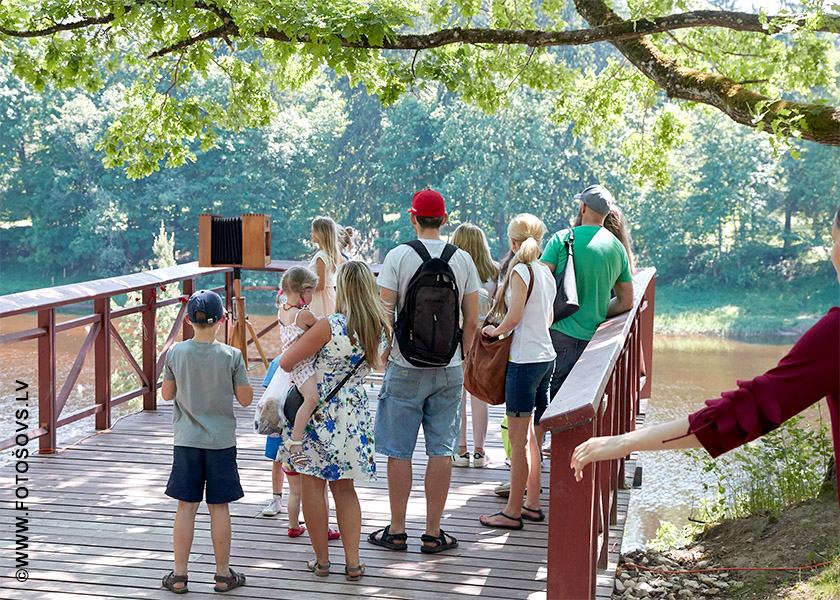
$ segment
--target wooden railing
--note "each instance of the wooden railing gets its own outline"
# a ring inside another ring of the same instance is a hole
[[[554,600],[595,598],[597,568],[606,568],[609,545],[609,525],[616,523],[617,491],[625,483],[624,460],[600,463],[586,467],[582,482],[576,482],[569,464],[574,447],[593,436],[614,435],[634,429],[640,398],[649,398],[652,369],[652,350],[655,285],[655,268],[640,270],[634,278],[634,304],[630,312],[609,319],[601,325],[541,419],[541,425],[551,432],[551,455],[547,597]]]
[[[197,279],[224,273],[225,285],[213,289],[223,293],[229,310],[233,299],[232,268],[199,268],[196,262],[147,272],[8,295],[0,297],[0,318],[37,312],[37,328],[8,333],[3,327],[0,344],[38,339],[38,387],[39,427],[18,434],[39,440],[40,452],[54,452],[59,428],[94,414],[96,430],[110,428],[113,408],[142,395],[144,410],[156,410],[159,381],[167,351],[181,334],[185,340],[192,336],[192,329],[185,320],[185,304],[178,301],[197,290]],[[602,324],[541,420],[551,434],[551,482],[547,596],[552,599],[594,598],[596,568],[606,566],[609,524],[615,521],[616,491],[624,483],[623,461],[587,467],[582,482],[576,483],[568,466],[573,448],[591,436],[620,433],[632,429],[640,397],[648,397],[652,367],[652,345],[655,269],[642,269],[634,278],[634,309]],[[59,390],[56,375],[56,338],[59,333],[87,325],[91,328],[65,380]],[[94,352],[95,405],[62,418],[62,411],[90,352]],[[139,387],[115,397],[111,397],[111,344],[119,349],[139,379]],[[118,318],[140,312],[145,331],[140,360],[134,357],[113,322]],[[180,304],[180,310],[161,348],[156,341],[158,308]],[[56,309],[93,302],[92,314],[56,324]],[[141,293],[141,304],[111,311],[111,298],[120,294]],[[163,286],[180,284],[181,297],[158,301],[157,290]],[[298,262],[273,261],[267,268],[249,270],[282,272]],[[0,450],[14,446],[18,435],[0,442]],[[243,290],[274,290],[273,286],[242,286]],[[272,329],[275,322],[258,333],[259,338]],[[224,339],[229,340],[230,321]],[[371,265],[376,273],[381,265]]]
[[[143,396],[143,410],[154,410],[157,405],[157,390],[166,354],[180,334],[186,339],[192,337],[192,329],[186,320],[185,304],[179,301],[196,291],[196,280],[212,275],[224,274],[225,284],[213,289],[224,294],[229,311],[233,301],[233,268],[199,268],[197,261],[172,267],[93,281],[12,294],[0,297],[0,345],[34,339],[38,341],[38,427],[20,433],[0,442],[0,450],[14,446],[21,435],[25,435],[28,440],[38,439],[41,453],[53,452],[57,445],[57,429],[94,414],[96,430],[108,429],[112,421],[112,408],[139,396]],[[83,326],[91,326],[64,382],[57,381],[56,356],[57,334]],[[67,401],[91,352],[94,356],[94,405],[67,416],[61,416]],[[116,347],[124,357],[136,376],[140,386],[113,398],[111,387],[111,347]],[[116,319],[138,313],[142,315],[143,330],[142,355],[135,358],[115,324]],[[178,303],[181,307],[162,347],[157,345],[158,309]],[[31,329],[8,332],[3,318],[37,312],[37,326]],[[92,314],[56,323],[56,309],[92,304]],[[116,310],[110,309],[113,296],[140,292],[141,303]],[[161,287],[180,284],[181,297],[159,300],[158,293]],[[287,261],[273,261],[266,268],[248,270],[282,272],[299,262]],[[242,286],[243,291],[277,288],[268,286]],[[229,340],[231,323],[229,319],[225,331],[225,341]],[[275,326],[276,322],[256,334],[261,337]]]

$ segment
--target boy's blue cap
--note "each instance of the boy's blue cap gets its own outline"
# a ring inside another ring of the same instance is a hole
[[[215,323],[221,320],[225,313],[223,301],[217,293],[209,290],[200,290],[191,296],[187,304],[187,309],[189,318],[192,323],[206,323],[210,324]],[[195,314],[200,311],[204,311],[204,319],[199,319]]]

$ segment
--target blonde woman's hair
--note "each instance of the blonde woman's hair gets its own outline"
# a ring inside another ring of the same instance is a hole
[[[337,272],[336,311],[347,316],[347,333],[354,344],[357,340],[364,350],[368,365],[372,368],[382,367],[381,353],[379,349],[383,331],[390,340],[392,328],[392,323],[382,305],[375,280],[370,269],[365,263],[358,261],[349,261],[341,265]]]
[[[613,205],[610,211],[606,216],[603,224],[604,228],[611,232],[621,243],[625,248],[628,258],[631,273],[635,273],[635,260],[632,248],[632,240],[628,223],[622,211],[617,205]]]
[[[453,234],[452,243],[456,246],[470,254],[477,269],[480,280],[484,283],[497,280],[499,273],[499,267],[496,262],[492,260],[488,243],[485,235],[482,229],[472,223],[463,223],[457,227]]]
[[[505,295],[510,284],[510,276],[517,264],[528,264],[539,259],[542,253],[541,244],[544,237],[547,232],[547,228],[539,218],[534,215],[526,213],[521,213],[513,218],[508,226],[508,236],[512,240],[520,243],[520,248],[509,262],[503,283],[497,290],[493,312],[494,317],[498,319],[503,318],[505,311]]]
[[[318,276],[311,270],[304,266],[291,266],[283,275],[281,282],[281,290],[286,294],[293,292],[300,294],[308,290],[315,288],[318,282]]]
[[[320,242],[321,248],[327,256],[327,271],[335,270],[340,262],[339,244],[338,235],[338,227],[333,219],[323,216],[319,216],[312,220],[312,231]]]

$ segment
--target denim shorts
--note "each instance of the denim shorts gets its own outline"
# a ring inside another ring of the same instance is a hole
[[[180,446],[175,446],[173,452],[173,463],[165,494],[183,502],[197,503],[203,500],[206,485],[206,504],[225,504],[239,499],[244,496],[240,483],[236,460],[236,446],[225,449],[208,449]]]
[[[408,368],[389,362],[384,376],[377,407],[374,433],[376,442],[376,449],[380,454],[397,459],[411,459],[415,449],[419,429],[422,424],[427,456],[451,456],[456,446],[460,428],[460,417],[463,374],[461,366],[437,368]]]
[[[533,363],[520,363],[508,362],[505,383],[505,394],[506,414],[510,417],[528,417],[536,410],[534,414],[534,421],[536,425],[547,407],[550,400],[549,392],[555,360],[545,362]]]
[[[581,340],[567,335],[555,330],[549,330],[553,346],[556,352],[555,367],[554,374],[551,383],[550,397],[553,399],[568,376],[577,361],[582,354],[588,344],[588,340]]]

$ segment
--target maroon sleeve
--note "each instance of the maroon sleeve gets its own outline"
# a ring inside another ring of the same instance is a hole
[[[738,389],[722,394],[721,398],[706,401],[706,407],[689,416],[689,434],[694,434],[706,450],[714,457],[755,439],[779,426],[782,422],[829,395],[835,403],[840,389],[840,308],[834,306],[829,313],[808,330],[776,367],[751,381],[738,381]],[[835,439],[840,423],[836,422],[836,407],[832,407],[833,426]]]

